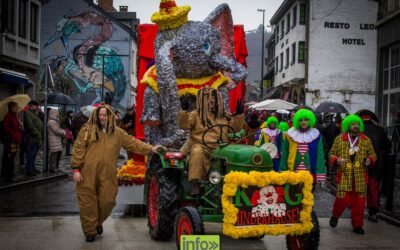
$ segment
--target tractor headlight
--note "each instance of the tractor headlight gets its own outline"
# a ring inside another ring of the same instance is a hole
[[[263,159],[262,155],[258,154],[254,154],[256,155],[253,155],[252,160],[253,164],[257,165],[261,165],[263,161]]]
[[[211,172],[209,175],[209,179],[210,183],[215,184],[213,185],[220,183],[222,179],[222,177],[220,173],[215,171]]]

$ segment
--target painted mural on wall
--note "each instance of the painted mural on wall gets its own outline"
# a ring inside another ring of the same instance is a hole
[[[104,81],[104,97],[111,98],[113,106],[125,107],[126,101],[125,94],[129,89],[127,76],[129,73],[128,66],[124,66],[123,61],[130,62],[128,57],[123,58],[117,48],[110,46],[107,42],[111,40],[114,30],[113,24],[110,19],[98,13],[90,11],[85,11],[74,15],[62,17],[55,25],[54,33],[47,39],[43,47],[41,66],[42,80],[44,76],[43,71],[45,65],[49,64],[52,70],[54,77],[55,88],[59,91],[72,95],[78,102],[82,106],[101,102],[102,98],[102,86]],[[129,41],[125,41],[126,45],[129,49]],[[63,49],[59,49],[61,44]]]

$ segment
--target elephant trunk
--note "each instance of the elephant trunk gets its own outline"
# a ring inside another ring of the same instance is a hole
[[[231,77],[233,81],[237,83],[242,80],[246,79],[248,74],[247,69],[242,65],[233,59],[220,54],[217,54],[211,57],[211,66],[216,69],[222,71],[227,71],[231,73]]]

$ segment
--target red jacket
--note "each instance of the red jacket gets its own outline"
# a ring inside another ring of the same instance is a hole
[[[12,140],[15,140],[18,144],[21,142],[22,138],[22,132],[20,126],[20,124],[16,116],[16,114],[11,113],[13,112],[8,112],[5,116],[3,122],[3,128],[5,133],[10,136]]]

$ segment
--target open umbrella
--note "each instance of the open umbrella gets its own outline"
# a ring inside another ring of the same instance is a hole
[[[8,112],[8,108],[7,104],[11,101],[15,102],[18,104],[19,110],[20,111],[26,106],[31,99],[28,95],[24,94],[18,94],[6,98],[0,102],[0,121],[2,121],[7,113]]]
[[[92,104],[94,105],[89,105],[81,107],[80,109],[82,113],[85,117],[89,118],[91,114],[93,111],[94,110],[102,104]]]
[[[67,95],[60,93],[54,94],[56,93],[52,93],[48,95],[47,100],[48,104],[68,105],[76,105],[76,101],[74,99]]]
[[[365,109],[360,109],[362,110],[357,111],[355,114],[359,116],[364,119],[364,118],[368,118],[373,120],[377,123],[379,124],[379,119],[375,113],[369,110]]]
[[[302,105],[299,105],[293,108],[294,111],[297,111],[301,109],[306,109],[312,111],[314,111],[313,108],[312,108],[309,106],[301,104]]]
[[[322,112],[339,113],[348,113],[347,109],[341,104],[340,103],[332,102],[322,102],[315,110],[315,112],[324,113]]]
[[[290,111],[284,109],[280,109],[275,111],[278,113],[283,114],[290,114]]]

